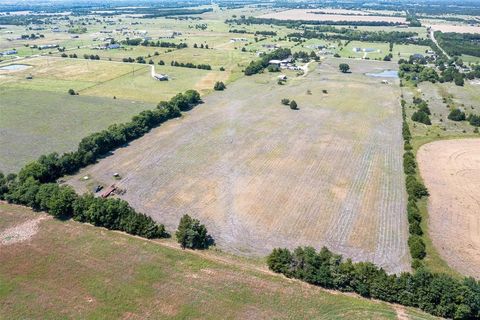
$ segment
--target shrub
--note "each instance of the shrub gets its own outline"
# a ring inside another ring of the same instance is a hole
[[[72,95],[76,95],[76,93],[73,89],[69,89],[68,92],[68,94]]]
[[[466,117],[464,111],[463,113],[460,109],[454,108],[456,109],[452,109],[448,116],[448,120],[449,119],[453,121],[462,121],[466,120]]]
[[[281,101],[282,104],[285,105],[289,105],[290,104],[290,100],[287,98],[283,98]]]
[[[407,175],[406,180],[406,188],[410,199],[414,200],[422,198],[424,196],[428,196],[429,194],[427,189],[422,183],[418,182],[414,175]]]
[[[214,86],[214,90],[219,91],[224,91],[222,90],[226,89],[226,87],[224,83],[220,81],[217,81]]]
[[[477,127],[480,127],[480,116],[478,115],[470,114],[467,119],[469,121],[470,125]]]
[[[349,65],[345,63],[341,63],[339,66],[339,70],[343,73],[345,73],[349,72],[350,68],[350,66]]]
[[[431,125],[431,122],[429,116],[425,112],[421,111],[417,111],[413,113],[411,119],[416,122],[422,123],[427,125]]]
[[[294,110],[298,110],[298,108],[297,103],[293,100],[291,100],[289,106],[290,104],[290,109]]]

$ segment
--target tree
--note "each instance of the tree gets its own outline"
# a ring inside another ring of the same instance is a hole
[[[339,66],[339,68],[342,73],[346,73],[349,72],[350,68],[350,66],[349,65],[345,63],[341,63]]]
[[[76,93],[73,89],[69,89],[68,92],[70,95],[76,95]]]
[[[462,121],[466,120],[466,117],[464,112],[463,112],[459,109],[455,108],[449,113],[448,118],[449,119],[453,121]]]
[[[298,110],[298,107],[296,102],[294,101],[296,100],[292,100],[291,102],[290,100],[290,108],[293,110]]]
[[[219,91],[224,91],[222,90],[226,89],[226,87],[224,83],[220,81],[217,81],[214,86],[214,90]]]
[[[213,242],[212,238],[208,235],[206,227],[204,225],[200,224],[199,220],[191,218],[189,215],[185,214],[181,219],[178,228],[176,232],[176,237],[179,244],[181,245],[182,249],[188,248],[191,249],[206,249]]]

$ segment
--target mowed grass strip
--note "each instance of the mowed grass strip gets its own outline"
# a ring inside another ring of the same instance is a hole
[[[197,253],[171,248],[172,241],[154,242],[70,221],[64,222],[52,219],[46,219],[41,222],[38,233],[26,242],[1,247],[0,255],[0,318],[7,317],[11,319],[30,318],[55,319],[61,318],[104,319],[130,318],[135,319],[182,319],[189,318],[214,319],[251,319],[256,318],[299,319],[304,318],[315,319],[396,319],[396,311],[388,304],[368,300],[351,295],[331,293],[315,287],[270,273],[255,262],[212,251]],[[35,219],[39,214],[22,207],[0,204],[0,218],[13,215],[22,220]],[[417,319],[429,319],[433,318],[414,310],[405,309]],[[6,228],[1,224],[0,233]]]

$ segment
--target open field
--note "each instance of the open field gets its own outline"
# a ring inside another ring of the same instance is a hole
[[[441,255],[453,268],[465,274],[480,278],[480,218],[478,214],[480,207],[480,139],[459,139],[432,142],[421,147],[416,155],[418,161],[421,175],[430,193],[428,206],[429,214],[429,233],[434,245]]]
[[[317,14],[312,12],[321,12],[324,10],[316,9],[291,9],[287,10],[273,13],[269,13],[264,15],[259,16],[259,18],[269,18],[283,20],[298,20],[321,21],[377,21],[394,22],[405,23],[406,21],[404,17],[385,16],[378,16],[361,14],[355,15],[333,14]]]
[[[445,32],[466,33],[480,33],[480,26],[476,26],[463,24],[452,24],[446,23],[444,24],[426,24],[434,30],[437,31]]]
[[[154,105],[98,97],[78,96],[70,96],[66,92],[60,93],[12,88],[7,88],[0,86],[0,151],[0,171],[7,172],[17,172],[22,166],[44,154],[55,152],[61,153],[74,150],[82,138],[91,133],[102,130],[113,123],[128,121],[132,116],[147,108],[151,109]]]
[[[94,182],[108,185],[114,183],[127,190],[123,198],[140,211],[148,214],[165,224],[171,230],[177,226],[180,216],[186,213],[192,214],[206,224],[220,247],[242,254],[265,255],[274,247],[294,247],[299,245],[328,246],[333,250],[358,260],[370,260],[393,272],[410,270],[409,256],[406,246],[407,230],[405,208],[405,196],[401,156],[400,111],[398,104],[399,89],[397,80],[388,85],[380,85],[380,79],[366,77],[363,73],[395,68],[395,63],[350,61],[353,74],[342,74],[337,70],[341,59],[330,59],[305,77],[293,78],[281,87],[276,82],[276,73],[244,78],[228,86],[225,92],[209,95],[202,104],[182,119],[169,122],[95,165],[87,168],[67,181],[82,192],[92,189]],[[282,97],[294,98],[300,106],[300,111],[293,111],[279,103]],[[120,172],[121,181],[113,180],[112,172]],[[86,183],[80,178],[86,175],[92,177]]]
[[[70,221],[62,222],[18,206],[0,204],[0,234],[18,227],[39,219],[36,232],[28,239],[0,247],[0,317],[23,319],[28,318],[56,319],[61,318],[96,319],[180,319],[191,318],[214,319],[263,319],[267,318],[286,319],[312,318],[321,319],[397,319],[397,314],[404,317],[398,319],[435,319],[417,310],[368,300],[349,294],[334,293],[271,273],[261,263],[211,251],[200,253],[180,250],[171,240],[150,241]]]

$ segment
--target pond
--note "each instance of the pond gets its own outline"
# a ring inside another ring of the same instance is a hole
[[[383,70],[385,71],[374,73],[366,73],[367,76],[372,77],[392,78],[398,78],[398,72],[394,70]]]
[[[0,70],[13,71],[17,71],[26,69],[32,66],[20,64],[11,64],[13,65],[9,65],[1,67],[0,66]]]

